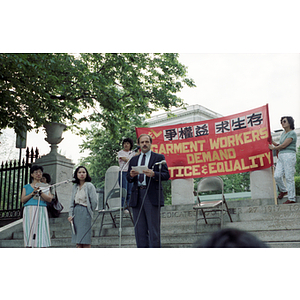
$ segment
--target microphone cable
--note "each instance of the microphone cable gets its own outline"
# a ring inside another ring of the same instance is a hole
[[[123,180],[122,179],[119,174],[119,176],[116,181],[113,187],[108,194],[105,200],[104,209],[104,211],[107,204],[107,201],[112,193],[119,180]],[[85,233],[81,239],[79,243],[80,244],[83,239],[86,235],[92,228],[100,215],[100,213],[98,213],[98,215],[92,223],[90,227]],[[134,155],[131,155],[135,152],[140,149],[140,146],[137,146],[132,152],[129,157],[130,157],[130,161]],[[121,173],[121,172],[126,165],[125,163],[120,170],[119,173],[120,175]],[[122,193],[123,195],[123,193],[120,189],[120,194]],[[147,192],[149,187],[148,185]],[[121,195],[120,196],[121,198]],[[144,202],[144,199],[143,200]],[[120,217],[121,219],[121,216]]]
[[[81,244],[81,242],[89,231],[91,230],[97,220],[100,215],[100,213],[98,213],[98,215],[93,222],[90,227],[85,233],[78,244]],[[115,183],[113,187],[108,194],[105,200],[104,204],[104,208],[105,210],[106,203],[113,191],[119,180],[119,178],[118,178]],[[121,194],[121,191],[120,192]]]
[[[145,199],[147,195],[151,180],[152,177],[150,177],[146,190],[145,195],[144,195],[140,209],[135,223],[134,225],[134,229],[135,229],[140,217],[141,212],[144,204]]]
[[[33,215],[31,224],[27,240],[27,245],[29,245],[30,238],[32,243],[31,247],[34,248],[33,243],[34,245],[33,240],[36,240],[36,233],[33,233],[32,236],[33,237],[30,237],[33,230],[33,225],[35,225],[35,230],[37,233],[38,228],[38,224],[39,220],[37,219],[36,221],[36,215],[38,214],[39,208],[40,207],[39,204],[41,196],[40,196],[39,192],[36,192],[34,196],[32,198],[38,194],[39,194],[38,205],[29,205],[37,208],[35,209],[34,214],[35,215]],[[28,202],[31,198],[27,201]],[[25,208],[24,209],[25,211]]]
[[[116,181],[113,187],[108,194],[106,198],[104,204],[104,209],[103,207],[104,211],[107,204],[107,201],[112,193],[119,180],[123,180],[122,179],[119,174],[119,176]],[[90,227],[86,232],[81,239],[79,243],[80,244],[83,239],[86,235],[92,228],[100,215],[100,213],[98,213],[98,215],[93,222]],[[135,148],[130,155],[131,155],[139,149],[141,148],[139,146]],[[120,170],[119,173],[120,175],[121,173],[121,172],[126,165],[125,163]],[[123,193],[120,189],[120,194],[122,193],[123,195]],[[130,158],[131,159],[134,155]],[[120,196],[121,198],[121,195]]]

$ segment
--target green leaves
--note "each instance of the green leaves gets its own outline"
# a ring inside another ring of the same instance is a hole
[[[119,126],[117,136],[112,136],[109,130],[104,129],[96,123],[92,124],[90,129],[85,129],[81,130],[80,134],[86,137],[82,145],[80,145],[82,150],[89,150],[89,155],[79,163],[87,167],[95,185],[95,186],[99,188],[104,186],[106,170],[111,166],[118,165],[117,156],[117,152],[122,149],[122,140],[126,137],[132,138],[134,142],[136,141],[135,126],[145,126],[143,123],[143,118],[137,116],[133,117],[131,116],[129,119],[129,126]],[[119,125],[115,123],[116,127]]]
[[[39,127],[48,122],[62,122],[73,127],[78,126],[83,120],[92,123],[92,130],[82,130],[81,134],[86,136],[86,141],[82,144],[82,149],[90,150],[90,154],[84,161],[92,173],[100,182],[109,166],[117,163],[116,158],[117,151],[121,150],[121,142],[124,137],[130,137],[135,140],[135,126],[142,126],[145,118],[150,116],[152,112],[158,109],[169,110],[173,107],[183,106],[183,100],[175,95],[186,85],[190,87],[195,86],[193,80],[186,77],[186,68],[178,60],[178,54],[172,53],[157,54],[145,53],[85,53],[80,55],[48,53],[28,54],[0,54],[0,130],[7,127],[14,128],[18,134],[25,127],[28,131]]]
[[[76,85],[77,78],[79,78],[80,72],[72,63],[75,59],[69,55],[65,54],[0,54],[0,85],[2,92],[0,95],[1,106],[0,127],[2,129],[7,127],[14,128],[17,133],[20,129],[20,124],[25,125],[28,130],[42,126],[44,123],[53,121],[58,122],[62,122],[68,120],[72,123],[72,115],[81,111],[80,102],[73,103],[75,99],[80,99],[80,90]]]
[[[75,125],[84,120],[97,121],[116,138],[120,127],[125,128],[130,124],[128,116],[150,116],[152,112],[158,109],[169,109],[183,105],[183,100],[177,97],[176,93],[180,91],[184,85],[195,87],[193,80],[186,78],[186,67],[179,63],[177,54],[171,53],[159,54],[137,53],[87,53],[79,55],[47,53],[38,54],[0,54],[0,87],[2,92],[0,96],[1,105],[0,112],[0,129],[8,127],[14,128],[18,132],[25,125],[29,130],[40,127],[47,122],[62,122]],[[82,118],[77,119],[73,116],[88,108],[92,108],[92,112]]]

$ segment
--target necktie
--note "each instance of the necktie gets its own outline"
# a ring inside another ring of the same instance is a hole
[[[139,181],[141,184],[144,180],[144,174],[139,174]],[[142,158],[141,164],[142,165],[140,166],[145,165],[145,161],[146,155],[145,153]]]

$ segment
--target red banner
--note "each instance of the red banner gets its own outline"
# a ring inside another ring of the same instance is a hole
[[[153,152],[164,154],[170,174],[170,179],[181,179],[224,175],[259,170],[271,167],[273,164],[273,156],[267,145],[271,142],[268,108],[268,105],[244,112],[225,117],[197,122],[146,128],[136,128],[136,132],[137,136],[143,133],[150,134],[153,140],[152,149]]]

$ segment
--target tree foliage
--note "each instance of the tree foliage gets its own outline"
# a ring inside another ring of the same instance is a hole
[[[103,187],[105,182],[105,174],[108,168],[112,166],[118,166],[117,154],[122,148],[122,140],[129,137],[136,141],[135,126],[139,127],[146,126],[144,123],[144,118],[140,117],[128,117],[131,122],[130,127],[121,127],[114,137],[108,130],[103,128],[97,123],[93,123],[90,129],[82,129],[80,133],[86,138],[81,146],[80,144],[81,149],[90,151],[88,155],[80,161],[80,164],[86,166],[93,180],[94,185],[99,188]]]
[[[295,166],[296,171],[296,175],[299,176],[300,176],[300,145],[297,150],[296,157],[296,168]]]
[[[18,133],[25,127],[28,131],[39,127],[48,122],[62,122],[74,125],[86,120],[99,122],[112,135],[117,137],[120,127],[124,128],[130,126],[129,116],[149,115],[155,110],[160,108],[166,110],[183,105],[183,100],[175,95],[186,85],[190,87],[195,86],[193,80],[186,77],[187,73],[186,67],[178,61],[178,54],[171,53],[159,54],[137,53],[87,53],[78,55],[64,54],[38,53],[40,54],[0,54],[0,86],[1,90],[0,99],[0,130],[7,127],[14,128]],[[88,108],[93,108],[91,113],[79,118],[75,116]]]
[[[93,105],[92,99],[88,97],[84,98],[84,80],[87,69],[86,65],[80,60],[71,55],[65,54],[0,54],[0,81],[1,91],[0,124],[0,129],[8,128],[14,128],[16,132],[21,132],[25,127],[29,131],[34,128],[37,128],[48,122],[61,122],[69,119],[73,124],[76,120],[73,116],[89,105]]]
[[[245,173],[240,173],[223,176],[222,177],[224,184],[224,192],[227,193],[247,192],[250,192],[250,173],[248,172],[243,172]]]

